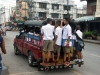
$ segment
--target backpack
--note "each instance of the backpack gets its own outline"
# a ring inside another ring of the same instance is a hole
[[[0,35],[0,48],[2,45],[2,41],[3,39]],[[0,55],[0,60],[2,60],[1,53]]]
[[[84,43],[83,39],[80,38],[77,33],[75,33],[77,40],[77,41],[80,46],[80,47],[84,49],[85,44]]]

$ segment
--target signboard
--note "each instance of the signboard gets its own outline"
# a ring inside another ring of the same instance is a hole
[[[39,17],[39,13],[35,13],[37,14],[34,16]]]

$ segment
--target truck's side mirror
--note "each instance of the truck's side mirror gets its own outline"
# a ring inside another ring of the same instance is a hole
[[[16,38],[19,38],[18,34],[17,36],[16,34]]]

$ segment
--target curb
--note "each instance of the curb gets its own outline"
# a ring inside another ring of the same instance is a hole
[[[96,44],[100,44],[100,42],[95,42],[84,40],[86,42]]]

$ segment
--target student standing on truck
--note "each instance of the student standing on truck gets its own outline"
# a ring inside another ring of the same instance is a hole
[[[1,36],[1,30],[0,33],[0,43],[1,51],[5,54],[6,54],[5,43],[2,37]],[[1,63],[2,59],[1,54],[0,55],[0,75],[1,75],[2,71],[2,61]]]
[[[79,30],[81,29],[79,24],[78,26],[77,24],[76,29],[77,30],[75,34],[77,35],[76,38],[76,47],[75,45],[76,49],[75,49],[78,53],[78,57],[79,66],[80,68],[81,64],[84,64],[82,52],[82,48],[78,42],[79,39],[84,40],[82,39],[83,33]]]
[[[62,39],[62,28],[60,27],[61,23],[61,21],[56,21],[55,26],[56,30],[55,28],[55,33],[54,46],[54,53],[58,52],[57,53],[56,65],[58,65],[58,63],[60,56],[61,45]]]
[[[69,66],[70,64],[70,46],[69,46],[71,35],[72,37],[72,30],[70,25],[69,24],[69,18],[65,18],[64,21],[65,26],[63,28],[63,35],[62,39],[63,37],[62,43],[64,54],[64,64],[65,66]],[[66,63],[66,58],[68,54],[68,61]],[[64,45],[66,41],[67,41],[66,47],[65,45]]]
[[[54,30],[54,26],[50,25],[52,24],[52,19],[48,18],[47,21],[47,25],[43,26],[41,29],[41,35],[42,33],[44,37],[43,38],[44,42],[43,47],[43,55],[42,53],[43,57],[43,63],[41,63],[41,65],[45,65],[46,63],[46,66],[50,65],[48,64],[51,57],[51,53],[54,51],[53,44],[54,34],[53,36]],[[47,63],[44,62],[46,61],[46,57],[45,59],[46,55],[45,53],[48,51]],[[53,61],[54,61],[54,60],[53,59]]]

